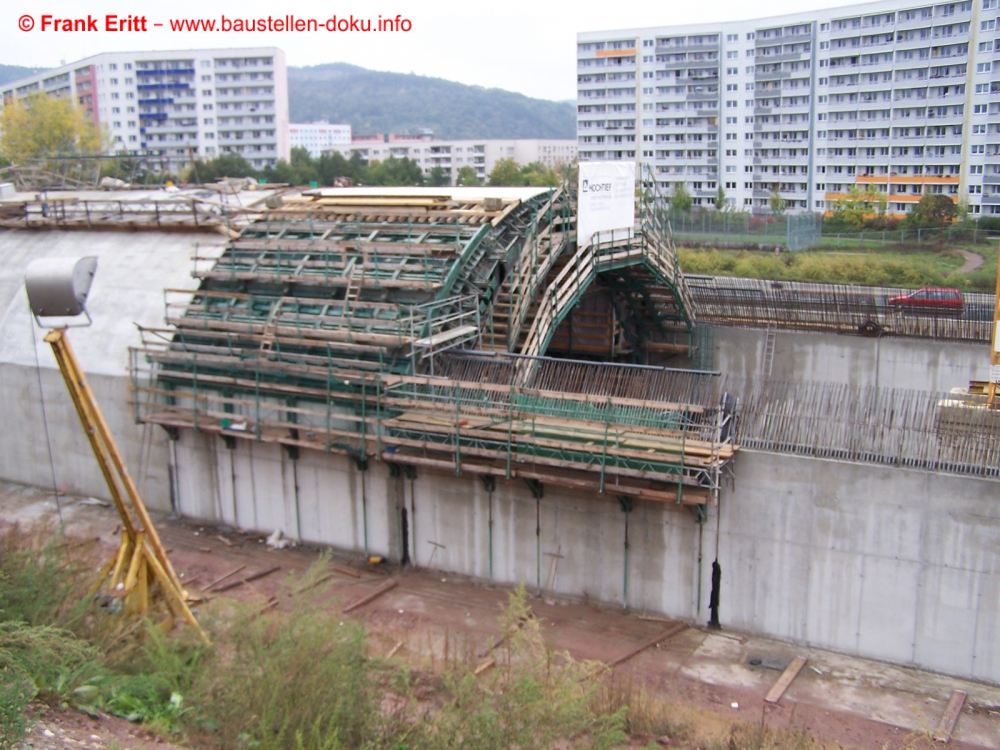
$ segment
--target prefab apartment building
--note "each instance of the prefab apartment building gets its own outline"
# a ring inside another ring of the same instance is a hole
[[[113,152],[150,156],[159,168],[176,173],[198,158],[211,158],[226,152],[238,153],[258,169],[290,156],[287,75],[284,51],[275,47],[103,53],[10,83],[3,88],[4,103],[37,92],[72,98],[107,134]]]
[[[824,211],[853,186],[874,185],[888,196],[890,213],[906,214],[926,190],[966,201],[972,215],[1000,215],[1000,13],[997,0],[975,0],[923,5],[893,0],[754,20],[683,26],[665,26],[577,34],[579,160],[633,160],[650,167],[661,188],[669,192],[682,183],[697,205],[712,208],[721,185],[730,208],[767,213],[772,191],[777,190],[790,211]]]

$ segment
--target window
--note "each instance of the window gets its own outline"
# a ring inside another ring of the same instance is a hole
[[[728,59],[738,58],[738,50],[731,50],[726,53]]]
[[[727,34],[727,41],[730,42],[734,42],[738,41],[738,34]]]
[[[200,61],[200,67],[205,68],[207,68],[211,67],[211,61],[207,60],[204,60]]]
[[[970,149],[970,154],[985,154],[985,146],[981,144],[973,144]]]
[[[211,91],[213,90],[202,90],[202,95],[205,96],[211,96],[213,92]]]
[[[830,42],[828,41],[822,41],[819,48],[822,50],[826,50],[830,48]]]
[[[754,57],[755,53],[755,49],[749,49],[747,50],[746,51],[746,56],[749,57]]]
[[[969,185],[969,194],[982,194],[982,185]]]
[[[120,107],[113,107],[111,111],[112,111],[112,114],[119,114],[120,112]]]
[[[746,40],[749,41],[753,41],[755,37],[755,36],[754,32],[750,32],[746,34]]]
[[[728,91],[734,91],[738,90],[738,84],[727,84],[726,89]]]
[[[116,128],[121,128],[121,123],[120,121],[116,121],[114,122],[113,123],[113,127]]]
[[[737,106],[737,102],[733,100],[727,100],[726,103],[726,107],[729,108],[734,108]]]
[[[203,110],[212,110],[213,108],[213,104],[209,103],[207,104],[203,104]]]
[[[995,30],[996,23],[995,19],[989,19],[991,20],[982,21],[980,25],[980,31],[990,31]]]
[[[118,79],[116,78],[110,78],[108,82],[112,85],[118,85]]]
[[[132,67],[132,63],[126,63],[122,66],[124,70],[132,70],[133,66]]]
[[[745,84],[745,90],[752,91],[754,90],[755,85],[753,82],[749,82]]]
[[[972,134],[986,134],[986,124],[974,124],[972,127]]]
[[[726,124],[736,124],[738,119],[737,117],[728,117],[727,115],[726,120]]]
[[[820,24],[820,30],[823,31],[829,31],[830,29],[830,23],[826,22]]]
[[[972,175],[983,174],[983,165],[974,165],[970,167],[969,173]]]
[[[992,64],[989,62],[985,62],[981,63],[978,63],[976,69],[976,73],[987,73],[991,72]]]
[[[738,68],[733,67],[731,68],[727,68],[726,70],[726,74],[729,75],[737,75],[738,73]]]
[[[988,105],[984,104],[975,104],[973,114],[986,114]]]
[[[115,63],[111,63],[108,65],[108,69],[114,71],[112,70],[117,70],[117,64]]]
[[[980,84],[975,84],[975,94],[984,94],[989,92],[990,85],[987,83]]]

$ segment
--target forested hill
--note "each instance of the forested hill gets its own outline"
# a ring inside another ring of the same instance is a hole
[[[425,76],[374,71],[343,63],[332,63],[308,67],[289,67],[288,72],[290,115],[292,122],[307,122],[324,119],[332,123],[349,123],[355,134],[401,133],[430,129],[438,139],[476,138],[542,138],[575,139],[575,106],[571,103],[536,99],[500,89],[488,89]]]
[[[0,86],[5,84],[32,75],[43,68],[33,68],[14,65],[6,65],[0,64]]]

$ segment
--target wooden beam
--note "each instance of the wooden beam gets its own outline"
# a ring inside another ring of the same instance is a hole
[[[945,711],[933,736],[936,741],[944,743],[950,742],[952,734],[962,711],[967,695],[966,691],[954,690]]]
[[[764,700],[769,703],[778,703],[780,699],[803,667],[807,662],[807,658],[803,657],[795,657],[765,696]]]
[[[391,579],[373,591],[352,603],[343,609],[343,613],[348,613],[357,609],[371,602],[394,588],[398,585],[398,580]]]
[[[609,668],[613,668],[629,660],[643,651],[669,638],[684,630],[688,627],[685,623],[677,623],[672,627],[661,633],[638,647],[627,653],[608,663]]]

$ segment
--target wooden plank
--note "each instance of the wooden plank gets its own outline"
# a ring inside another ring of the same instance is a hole
[[[661,633],[638,647],[627,653],[608,663],[609,668],[613,668],[629,660],[643,651],[669,638],[686,629],[687,625],[683,623],[677,623],[672,627]]]
[[[274,566],[272,567],[251,575],[245,578],[217,589],[217,593],[221,593],[262,578],[275,572],[280,569],[280,566]]]
[[[204,591],[207,591],[216,585],[238,573],[247,567],[247,565],[243,564],[214,580],[203,588]]]
[[[803,657],[795,657],[765,696],[764,700],[769,703],[777,703],[807,662],[807,658]]]
[[[952,734],[962,711],[967,695],[966,691],[954,690],[945,711],[933,736],[936,741],[944,743],[950,742]]]
[[[375,590],[357,600],[343,609],[343,613],[348,613],[357,609],[371,602],[394,588],[398,585],[398,581],[393,578]]]

